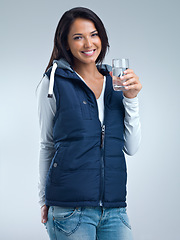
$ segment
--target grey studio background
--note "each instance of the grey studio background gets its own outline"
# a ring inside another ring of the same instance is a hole
[[[103,21],[107,30],[111,47],[109,52],[104,62],[111,64],[111,59],[117,57],[128,57],[130,61],[130,66],[140,78],[143,85],[142,91],[139,95],[142,130],[142,142],[139,151],[132,157],[127,157],[128,177],[128,211],[134,235],[134,240],[180,240],[180,235],[179,231],[180,199],[179,187],[180,183],[179,171],[180,167],[180,159],[179,155],[180,143],[179,136],[180,132],[179,93],[180,86],[179,69],[180,41],[179,25],[180,21],[179,12],[180,4],[178,0],[165,1],[161,0],[122,1],[118,0],[104,1],[73,1],[47,0],[15,1],[1,0],[0,5],[1,42],[0,49],[1,62],[0,93],[0,236],[1,240],[30,240],[34,239],[43,240],[49,239],[40,220],[40,209],[38,203],[37,183],[38,179],[39,129],[37,113],[37,105],[35,93],[36,88],[48,63],[52,49],[54,33],[58,22],[64,11],[76,6],[82,6],[90,8],[96,12]]]

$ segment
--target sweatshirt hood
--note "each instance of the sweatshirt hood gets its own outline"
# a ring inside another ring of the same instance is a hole
[[[65,59],[62,58],[58,60],[54,60],[53,62],[53,66],[48,69],[48,70],[52,68],[50,76],[50,81],[49,86],[48,97],[51,98],[53,97],[54,78],[56,69],[59,68],[66,70],[68,70],[72,72],[72,73],[75,72],[72,67]],[[104,71],[108,72],[112,71],[112,67],[110,65],[104,64],[100,64],[102,65],[96,65],[99,71],[103,71],[104,73]]]

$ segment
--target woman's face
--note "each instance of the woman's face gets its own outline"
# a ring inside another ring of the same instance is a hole
[[[81,63],[87,64],[94,63],[98,57],[100,53],[102,48],[101,44],[101,40],[98,34],[98,32],[93,22],[89,20],[80,18],[77,18],[71,26],[70,29],[68,36],[67,43],[68,41],[68,50],[70,49],[71,52],[74,58],[74,64]]]

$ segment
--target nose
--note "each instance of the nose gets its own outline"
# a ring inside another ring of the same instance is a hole
[[[84,45],[85,48],[90,48],[92,46],[92,42],[90,38],[88,36],[85,40]]]

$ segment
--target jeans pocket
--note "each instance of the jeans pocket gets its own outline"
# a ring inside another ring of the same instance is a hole
[[[81,217],[82,213],[80,208],[79,208],[59,207],[55,206],[53,208],[53,220],[55,228],[59,231],[63,232],[64,234],[69,236],[70,235],[76,231],[80,225],[81,221]]]
[[[131,230],[131,226],[129,220],[126,210],[126,208],[119,208],[119,216],[122,223]]]

